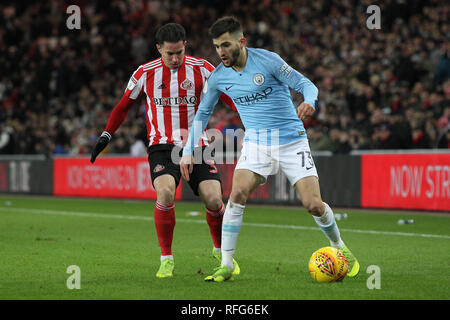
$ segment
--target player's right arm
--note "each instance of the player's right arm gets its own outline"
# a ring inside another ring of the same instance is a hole
[[[267,67],[274,77],[287,85],[292,89],[300,93],[304,96],[304,101],[297,108],[297,112],[299,117],[302,121],[311,116],[312,116],[316,108],[318,96],[318,88],[305,76],[290,66],[277,54],[273,52],[266,51],[262,56]]]
[[[91,154],[91,163],[94,163],[97,157],[106,147],[111,140],[112,136],[125,119],[129,111],[140,94],[141,94],[144,82],[144,73],[141,65],[133,74],[130,79],[124,94],[118,104],[114,108],[110,115],[106,128],[98,139]]]
[[[180,167],[181,173],[185,180],[189,182],[189,175],[192,173],[194,161],[193,156],[194,147],[198,142],[207,125],[215,107],[222,93],[216,87],[213,75],[211,75],[205,83],[203,89],[200,103],[192,125],[189,131],[189,135],[185,146],[183,149],[183,155],[180,161]]]

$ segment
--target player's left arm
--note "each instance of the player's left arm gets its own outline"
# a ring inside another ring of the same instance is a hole
[[[267,65],[273,75],[280,81],[284,83],[294,90],[300,93],[304,96],[304,100],[297,108],[297,114],[302,121],[313,115],[317,106],[318,98],[318,89],[309,79],[286,63],[277,53],[271,53],[270,61]]]

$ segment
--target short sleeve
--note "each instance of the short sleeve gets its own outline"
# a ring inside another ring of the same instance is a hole
[[[137,99],[140,95],[142,91],[145,81],[145,74],[141,65],[133,74],[130,78],[126,88],[125,91],[125,95],[126,95],[131,99]]]

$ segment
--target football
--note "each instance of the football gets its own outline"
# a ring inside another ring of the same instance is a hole
[[[313,253],[309,261],[309,272],[312,278],[317,282],[323,283],[326,282],[341,281],[345,276],[347,272],[348,268],[348,263],[344,255],[337,249],[333,247],[329,246],[318,249],[318,250]]]

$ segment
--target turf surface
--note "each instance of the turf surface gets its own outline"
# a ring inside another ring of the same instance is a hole
[[[302,207],[265,207],[249,204],[245,210],[244,223],[239,238],[236,256],[241,268],[241,274],[235,281],[223,283],[207,283],[202,280],[218,263],[211,257],[212,243],[204,213],[200,216],[189,216],[190,211],[204,211],[200,203],[175,203],[177,221],[174,234],[173,252],[175,259],[175,276],[170,279],[156,279],[155,274],[159,266],[159,251],[153,219],[154,201],[140,201],[30,197],[1,195],[0,203],[0,299],[121,299],[180,300],[229,299],[245,300],[364,299],[449,299],[450,273],[450,215],[373,212],[347,209],[348,219],[338,221],[343,239],[360,261],[361,269],[359,276],[353,279],[347,278],[341,283],[322,284],[314,283],[308,274],[307,263],[313,251],[329,244],[310,216]],[[71,275],[66,272],[70,265],[79,266],[81,275],[81,289],[67,289],[67,280]],[[366,272],[371,265],[379,266],[381,289],[369,289],[367,283],[372,274]],[[408,225],[397,225],[397,219],[412,218],[416,223]]]

